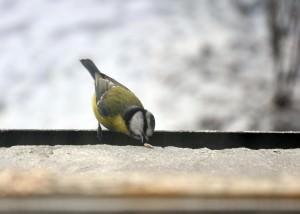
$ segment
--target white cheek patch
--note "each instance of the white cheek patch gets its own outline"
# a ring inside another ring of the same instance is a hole
[[[146,133],[147,137],[151,137],[153,134],[153,129],[149,127],[148,127],[146,131]]]
[[[142,135],[143,131],[144,123],[143,115],[142,112],[138,112],[136,113],[135,113],[131,119],[129,124],[130,128],[130,129],[134,134],[139,136]]]

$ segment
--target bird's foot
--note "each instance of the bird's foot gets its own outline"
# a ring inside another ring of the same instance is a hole
[[[102,139],[102,130],[100,124],[98,124],[97,133],[97,137],[100,142]]]

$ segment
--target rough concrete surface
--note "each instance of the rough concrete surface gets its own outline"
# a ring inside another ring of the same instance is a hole
[[[281,150],[277,149],[268,149],[254,150],[243,148],[234,149],[214,150],[205,148],[199,149],[193,149],[170,147],[163,148],[159,147],[151,149],[140,146],[122,146],[100,145],[68,146],[56,145],[58,146],[15,146],[8,148],[0,148],[0,197],[15,196],[38,196],[42,195],[117,196],[199,196],[234,197],[238,196],[249,197],[277,197],[300,198],[300,184],[299,180],[300,170],[300,149]]]
[[[0,148],[0,169],[14,168],[15,169],[41,169],[64,175],[76,174],[83,175],[105,175],[129,173],[170,174],[188,174],[195,173],[203,175],[212,176],[274,177],[279,176],[300,176],[300,149],[283,150],[277,149],[269,149],[253,150],[244,148],[217,150],[211,150],[206,148],[198,149],[193,149],[170,147],[163,148],[159,147],[152,149],[145,148],[141,146],[121,146],[99,145],[69,146],[58,146],[15,146],[8,148]]]

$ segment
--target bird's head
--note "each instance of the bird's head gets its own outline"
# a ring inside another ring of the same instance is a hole
[[[153,135],[155,127],[155,121],[154,117],[152,113],[142,108],[134,106],[127,109],[124,115],[124,119],[126,123],[127,127],[129,131],[129,136],[141,141],[144,144],[148,142],[150,137]]]

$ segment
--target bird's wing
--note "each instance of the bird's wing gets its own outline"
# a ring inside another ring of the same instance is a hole
[[[130,91],[127,87],[123,85],[114,79],[104,74],[105,73],[97,72],[99,73],[95,73],[95,83],[96,97],[100,99],[101,97],[106,91],[115,86],[118,86],[125,89],[126,90]]]
[[[139,99],[129,90],[125,88],[118,86],[112,86],[110,89],[105,92],[99,100],[97,100],[97,107],[99,111],[104,116],[114,116],[120,114],[122,115],[129,106],[137,106],[143,108],[143,106]]]
[[[95,84],[95,89],[96,99],[97,101],[101,100],[103,95],[110,89],[115,86],[115,84],[108,80],[104,79],[101,76],[100,78],[98,73],[96,73]]]
[[[130,90],[125,86],[123,85],[114,79],[101,72],[98,73],[98,78],[101,78],[106,80],[110,82],[111,82],[111,84],[118,86],[120,86],[128,90]]]
[[[95,81],[95,82],[100,79],[104,79],[112,83],[112,84],[120,86],[126,88],[126,87],[114,79],[101,72],[95,64],[91,59],[81,59],[80,61],[82,64],[89,72]]]

